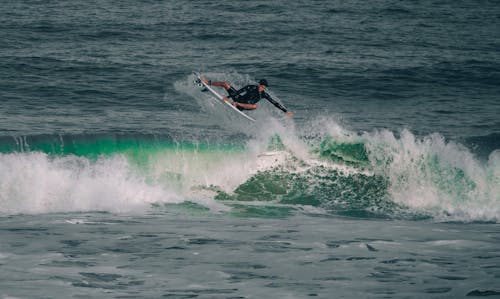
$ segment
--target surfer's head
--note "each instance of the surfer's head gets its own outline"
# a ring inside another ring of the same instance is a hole
[[[268,83],[266,79],[261,79],[259,82],[259,91],[261,92],[265,90],[266,88],[267,86],[268,88]]]

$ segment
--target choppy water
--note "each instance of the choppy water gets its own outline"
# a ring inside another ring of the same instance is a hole
[[[295,216],[278,219],[271,217],[260,218],[220,217],[193,210],[189,213],[176,213],[169,207],[153,215],[130,217],[101,214],[18,216],[1,220],[2,254],[0,258],[2,269],[0,284],[3,294],[24,298],[110,297],[181,298],[299,298],[318,297],[322,298],[343,297],[430,297],[499,296],[494,283],[500,275],[498,248],[498,224],[443,224],[330,217]]]
[[[478,3],[389,1],[362,2],[210,1],[122,1],[76,2],[5,1],[0,12],[0,181],[0,296],[20,298],[116,297],[233,298],[432,297],[499,296],[500,168],[500,12],[495,1]],[[227,80],[239,87],[265,77],[270,83],[270,93],[294,112],[294,119],[286,119],[268,103],[261,103],[259,110],[250,112],[258,121],[254,125],[227,110],[194,85],[191,70],[198,70],[215,80]]]

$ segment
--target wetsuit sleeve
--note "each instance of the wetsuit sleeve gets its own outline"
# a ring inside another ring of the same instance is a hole
[[[276,107],[285,113],[287,112],[287,109],[282,105],[278,102],[273,99],[272,98],[268,93],[264,93],[264,97],[271,103]]]

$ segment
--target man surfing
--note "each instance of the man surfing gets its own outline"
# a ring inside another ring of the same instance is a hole
[[[230,97],[233,101],[232,105],[240,110],[253,110],[257,108],[257,103],[263,98],[267,99],[271,103],[276,107],[285,113],[288,117],[292,117],[293,113],[288,111],[285,107],[278,102],[273,99],[265,90],[268,86],[268,83],[266,79],[261,79],[257,85],[250,84],[238,90],[233,87],[227,82],[220,81],[214,82],[210,80],[206,80],[205,76],[201,78],[205,84],[213,86],[219,86],[224,88],[228,93],[228,97],[224,97],[223,100],[228,103]]]

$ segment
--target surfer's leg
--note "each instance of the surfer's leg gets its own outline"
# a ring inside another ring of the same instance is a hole
[[[211,82],[211,85],[214,86],[220,86],[224,87],[227,91],[231,89],[231,87],[229,83],[227,82]]]

